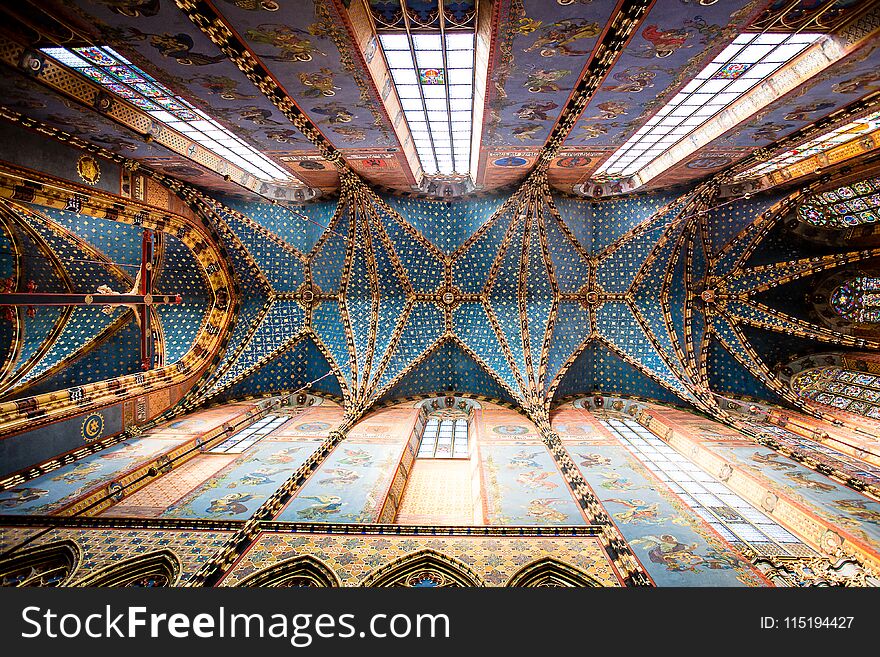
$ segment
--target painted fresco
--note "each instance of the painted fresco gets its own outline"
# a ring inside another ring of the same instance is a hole
[[[242,192],[242,187],[224,180],[222,176],[160,146],[146,143],[134,132],[84,106],[54,93],[34,81],[16,74],[0,77],[0,89],[5,105],[15,111],[40,120],[51,126],[83,139],[122,156],[140,161],[159,171],[184,181],[204,186],[216,191],[238,194]],[[119,193],[119,180],[105,182],[104,175],[98,185]],[[75,173],[75,159],[67,177],[72,180],[79,180]],[[52,167],[43,166],[42,170],[53,171]]]
[[[417,411],[410,407],[394,407],[379,410],[358,422],[348,433],[346,439],[337,446],[278,516],[279,520],[306,522],[374,522],[378,517],[413,427]]]
[[[579,441],[565,444],[584,477],[595,491],[601,502],[656,583],[662,586],[721,586],[760,585],[761,581],[750,568],[747,561],[727,543],[622,446],[600,445]]]
[[[584,525],[586,521],[546,447],[540,440],[534,425],[511,409],[482,410],[477,427],[477,441],[481,472],[485,520],[488,524],[509,525]]]
[[[491,62],[486,122],[483,140],[484,147],[515,146],[542,146],[574,87],[614,8],[613,3],[555,3],[542,0],[516,0],[503,4],[502,12],[507,11],[500,19],[498,42],[510,46],[497,49]]]
[[[159,80],[223,123],[236,134],[256,144],[263,152],[277,149],[280,139],[285,144],[312,151],[312,146],[245,76],[173,2],[157,2],[152,11],[125,11],[120,2],[105,0],[67,0],[71,13],[89,24],[91,30],[104,42],[120,51]]]
[[[107,449],[28,481],[24,484],[0,493],[0,510],[4,514],[20,515],[35,514],[48,514],[67,505],[88,491],[111,481],[118,475],[186,441],[190,436],[174,437],[149,437],[127,440]]]
[[[238,3],[227,3],[217,7],[276,78],[301,109],[305,112],[334,146],[341,149],[390,147],[399,145],[370,76],[360,62],[358,56],[352,57],[350,52],[354,47],[343,20],[329,0],[311,0],[305,2],[281,3],[276,11],[249,10]],[[374,47],[365,57],[376,56]]]
[[[309,440],[281,439],[272,436],[262,440],[204,483],[171,505],[160,517],[173,518],[245,519],[251,516],[269,496],[295,472],[323,441],[319,439]],[[213,458],[209,453],[197,458],[206,459]]]
[[[715,57],[741,29],[755,9],[762,3],[757,1],[731,0],[707,6],[675,0],[657,0],[635,31],[629,43],[594,96],[565,142],[567,147],[579,145],[591,148],[602,146],[619,147],[694,74]]]
[[[553,424],[571,457],[656,584],[662,586],[759,586],[767,584],[752,569],[742,555],[723,539],[673,491],[649,471],[640,461],[582,412],[574,409],[564,409],[554,414]]]
[[[361,442],[345,440],[333,452],[279,515],[278,520],[309,522],[351,522],[362,523],[375,521],[379,513],[397,464],[401,456],[401,445]]]
[[[746,471],[798,502],[847,533],[869,544],[875,550],[880,549],[880,503],[858,493],[820,474],[765,448],[752,445],[738,446],[704,443],[707,447],[717,454],[739,465]]]
[[[503,525],[573,525],[586,524],[584,519],[553,459],[543,444],[523,441],[518,444],[480,444],[481,465],[485,484],[485,504],[489,523]]]

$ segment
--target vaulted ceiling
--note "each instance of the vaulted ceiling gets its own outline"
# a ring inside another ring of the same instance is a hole
[[[387,69],[378,71],[376,32],[400,18],[398,1],[307,2],[149,0],[70,0],[2,8],[9,18],[31,28],[11,34],[0,59],[16,67],[32,48],[107,45],[287,170],[293,181],[270,186],[229,167],[123,104],[89,108],[81,102],[88,85],[54,64],[32,76],[19,71],[0,80],[8,116],[25,115],[197,186],[237,279],[236,320],[212,369],[191,393],[190,404],[305,386],[341,396],[353,416],[387,398],[446,389],[513,401],[541,421],[556,398],[606,389],[687,404],[719,414],[713,393],[731,392],[797,403],[773,375],[769,348],[797,350],[797,340],[836,348],[880,348],[876,340],[838,334],[792,308],[760,296],[773,287],[799,285],[824,271],[878,257],[873,249],[812,251],[800,241],[793,249],[777,239],[801,193],[791,187],[740,200],[719,196],[736,166],[749,166],[830,126],[874,110],[877,25],[857,22],[871,3],[709,2],[658,0],[654,3],[515,0],[446,3],[446,10],[475,18],[477,67],[485,67],[483,86],[474,78],[475,154],[471,184],[454,188],[455,200],[430,199],[402,113],[388,113],[395,99]],[[838,58],[821,72],[734,125],[715,124],[715,136],[629,194],[625,182],[590,176],[743,31],[764,29],[832,33]],[[105,244],[101,232],[58,212],[51,225],[71,226],[69,236],[46,230],[41,241],[57,256],[88,248],[101,274],[47,263],[39,284],[95,287],[113,275],[130,236]],[[47,382],[57,356],[91,378],[77,351],[111,329],[93,324],[80,331],[69,312],[63,318],[39,317],[52,337],[27,347],[43,356],[9,361],[6,395],[15,395],[28,380]],[[190,314],[166,317],[178,358],[200,331],[209,293],[195,279],[167,281],[191,295]],[[17,217],[5,238],[23,243],[41,229],[28,208],[9,208]],[[437,2],[405,2],[419,20],[435,20]],[[76,340],[55,340],[69,330]]]
[[[387,0],[319,0],[312,2],[125,0],[36,0],[2,8],[14,24],[28,25],[8,36],[27,47],[109,45],[179,95],[284,166],[294,178],[290,186],[309,189],[294,198],[339,191],[340,170],[352,170],[370,183],[403,192],[441,192],[445,187],[424,179],[410,130],[377,37],[406,25],[438,26],[442,12],[447,30],[463,24],[476,36],[476,71],[473,89],[474,161],[467,189],[490,190],[522,182],[536,166],[546,167],[549,185],[563,192],[594,196],[600,166],[645,125],[740,34],[805,32],[831,36],[834,54],[791,89],[774,79],[764,99],[756,92],[752,112],[717,116],[710,135],[639,188],[645,191],[689,184],[744,160],[751,152],[790,136],[806,137],[804,129],[828,117],[844,120],[840,110],[877,91],[878,41],[869,2],[838,0],[831,2],[660,0],[645,2],[514,0],[439,2]],[[62,82],[55,82],[62,94],[47,94],[44,86],[15,75],[0,81],[6,105],[216,192],[247,193],[244,188],[160,139],[144,142],[142,134],[83,108]]]

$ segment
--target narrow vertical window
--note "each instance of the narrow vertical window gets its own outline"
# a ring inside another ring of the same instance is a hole
[[[442,411],[431,415],[427,419],[417,455],[418,458],[452,458],[465,459],[469,457],[469,422],[467,418],[450,411]]]

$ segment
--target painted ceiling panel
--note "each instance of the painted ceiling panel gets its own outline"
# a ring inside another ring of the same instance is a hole
[[[336,222],[331,224],[330,230],[325,232],[326,238],[311,260],[311,274],[314,283],[325,293],[332,293],[340,290],[343,264],[347,256],[348,250],[347,238],[352,234],[351,216],[346,210],[336,214]]]
[[[502,3],[499,38],[500,44],[490,65],[489,119],[484,135],[486,145],[496,147],[542,146],[576,82],[614,8],[612,3],[554,3],[541,0],[516,0]]]
[[[589,319],[587,310],[578,302],[561,301],[559,305],[553,328],[553,336],[549,346],[545,389],[550,387],[564,365],[583,343],[589,334]]]
[[[131,274],[119,268],[114,267],[108,259],[61,227],[41,215],[28,213],[24,217],[28,224],[53,251],[71,277],[74,292],[86,294],[95,292],[100,285],[108,285],[118,292],[128,291],[133,283],[135,271]]]
[[[131,16],[114,2],[92,2],[88,0],[66,0],[72,15],[80,20],[82,28],[95,35],[97,42],[110,45],[170,88],[226,125],[236,134],[251,141],[267,152],[278,148],[281,137],[286,145],[296,144],[307,150],[315,150],[300,134],[287,134],[292,128],[289,122],[185,15],[173,2],[158,2],[148,11],[139,11],[137,16]]]
[[[227,223],[248,250],[251,256],[257,263],[276,292],[294,292],[304,281],[304,269],[302,264],[294,255],[275,240],[271,234],[265,234],[259,230],[259,226],[250,225],[248,221],[242,219],[235,215],[229,215]]]
[[[587,394],[592,391],[615,392],[622,389],[627,393],[657,400],[681,403],[677,397],[624,361],[599,343],[593,342],[583,350],[566,373],[555,395],[555,400],[576,394]]]
[[[288,345],[304,328],[304,312],[297,302],[290,300],[276,300],[258,326],[245,347],[232,365],[214,384],[215,389],[227,386],[236,379],[252,369],[268,356]]]
[[[339,301],[327,301],[319,304],[312,310],[311,328],[329,352],[334,362],[332,363],[344,374],[347,385],[351,386],[351,378],[349,366],[349,355]]]
[[[309,252],[316,244],[325,230],[330,225],[338,203],[334,200],[326,201],[318,201],[294,208],[297,213],[307,216],[310,221],[301,218],[285,207],[270,205],[264,202],[244,201],[237,199],[225,199],[226,205],[246,216],[275,234],[291,246],[303,253]]]
[[[386,394],[381,399],[395,399],[403,396],[434,393],[441,391],[465,391],[513,403],[513,398],[472,358],[462,350],[460,346],[451,341],[445,341],[425,360],[411,371]]]
[[[590,252],[596,254],[615,242],[646,219],[659,212],[681,195],[674,195],[667,192],[632,196],[622,203],[622,199],[608,200],[594,204],[593,211],[593,232]]]
[[[705,6],[699,3],[676,0],[657,0],[635,32],[629,44],[588,106],[566,142],[568,146],[579,145],[619,147],[669,98],[707,63],[713,59],[742,28],[751,14],[762,3],[756,1],[732,0]]]
[[[26,290],[29,282],[34,281],[36,289],[49,290],[67,290],[67,284],[49,257],[40,248],[29,233],[14,225],[12,229],[20,245],[22,254],[21,263],[22,270],[17,291]],[[51,333],[56,324],[63,321],[66,314],[66,307],[50,307],[34,308],[34,313],[28,313],[23,309],[18,310],[17,315],[23,326],[23,334],[19,342],[19,350],[14,365],[8,370],[9,376],[19,372],[36,353]],[[13,334],[11,330],[13,323],[5,321],[1,323],[7,331],[5,346],[7,354],[12,342]],[[12,266],[13,258],[0,258],[5,265]]]
[[[716,252],[721,250],[742,230],[753,221],[755,216],[768,209],[782,198],[783,194],[769,194],[749,199],[732,199],[729,203],[720,204],[711,210],[707,223],[711,246]]]
[[[488,217],[492,216],[505,200],[503,195],[466,199],[452,201],[435,201],[424,199],[413,199],[389,196],[384,199],[414,227],[444,253],[451,254],[486,221]]]
[[[534,221],[530,232],[527,255],[525,284],[525,292],[520,301],[521,313],[528,318],[529,350],[532,356],[533,379],[537,385],[539,374],[540,362],[554,300],[553,289],[544,259],[537,221]]]
[[[613,251],[600,259],[597,270],[597,278],[599,286],[607,293],[623,293],[630,287],[637,272],[645,261],[652,247],[665,233],[667,229],[667,217],[659,215],[647,222],[644,228],[623,240]]]
[[[662,359],[641,328],[627,305],[620,302],[610,302],[604,304],[597,312],[598,332],[620,351],[680,394],[684,394],[684,387],[666,363]]]
[[[477,294],[483,289],[486,283],[490,269],[504,237],[512,221],[516,221],[511,210],[493,218],[487,227],[469,247],[453,264],[453,284],[463,292],[470,294]]]
[[[651,335],[660,347],[660,353],[671,362],[676,362],[675,336],[670,334],[664,314],[664,301],[672,301],[673,295],[668,293],[664,296],[658,292],[664,289],[667,270],[672,264],[673,257],[679,246],[679,239],[682,229],[681,223],[676,227],[670,228],[664,237],[665,241],[659,245],[651,256],[652,261],[648,263],[640,274],[642,278],[633,290],[633,301],[636,309],[648,327]],[[683,318],[683,303],[671,313]],[[675,285],[675,289],[682,290],[682,284]],[[679,294],[679,302],[683,301]]]
[[[453,325],[455,334],[467,348],[474,352],[489,368],[492,373],[513,391],[519,390],[518,384],[508,361],[498,346],[497,337],[492,327],[485,309],[481,303],[469,303],[462,304],[453,311]]]
[[[197,339],[211,305],[210,292],[201,267],[192,253],[179,239],[167,234],[164,238],[164,249],[163,265],[159,273],[155,288],[158,293],[180,295],[183,300],[181,304],[162,305],[156,306],[163,330],[166,364],[175,363],[187,353]]]
[[[580,290],[589,280],[589,265],[577,250],[571,239],[564,233],[557,219],[547,213],[544,222],[547,234],[547,244],[557,285],[561,293],[574,293]]]
[[[709,382],[713,389],[721,394],[730,393],[742,395],[758,399],[763,399],[777,403],[786,403],[781,398],[755,378],[717,341],[713,341],[708,348],[708,356]]]
[[[352,55],[353,45],[342,17],[329,0],[308,0],[304,2],[280,3],[276,11],[248,10],[235,3],[225,3],[217,7],[295,101],[336,148],[383,148],[399,146],[368,74],[363,68],[359,54]]]
[[[124,313],[131,313],[127,310],[122,311],[118,309],[110,316],[104,314],[100,308],[82,306],[78,306],[73,308],[59,337],[53,341],[51,348],[44,355],[20,380],[18,384],[23,384],[36,379],[49,370],[65,361],[75,359],[112,325]]]
[[[522,265],[523,247],[526,228],[526,221],[518,221],[513,236],[501,258],[498,272],[488,293],[489,305],[497,320],[503,336],[513,356],[513,361],[522,380],[528,379],[522,335],[522,327],[519,304],[517,300],[520,289],[520,270]]]
[[[238,399],[244,397],[285,390],[291,391],[299,389],[329,372],[331,368],[313,341],[305,338],[240,382],[232,386],[222,394],[221,399]],[[314,384],[310,389],[331,394],[337,396],[341,396],[341,390],[335,377],[329,376]]]
[[[379,215],[382,227],[392,244],[395,252],[406,272],[408,281],[416,292],[430,293],[438,289],[443,281],[443,264],[435,255],[406,230],[405,226],[396,218],[382,211]]]
[[[135,321],[129,321],[123,328],[116,332],[96,348],[83,355],[61,371],[27,388],[25,393],[29,396],[87,384],[139,372],[141,368],[140,355],[140,331]]]
[[[39,208],[32,206],[36,212],[42,212],[54,222],[75,233],[98,249],[114,263],[131,276],[135,276],[141,259],[142,239],[142,231],[127,224],[51,208]]]
[[[427,303],[415,303],[407,316],[405,325],[395,349],[393,355],[379,380],[378,390],[382,389],[401,373],[407,369],[439,340],[445,330],[444,314],[436,305]]]
[[[587,252],[591,252],[593,245],[593,214],[596,207],[593,203],[573,197],[560,195],[553,200],[562,220],[578,242]]]
[[[238,311],[237,322],[231,334],[222,358],[215,372],[224,372],[228,367],[231,361],[237,357],[238,350],[246,341],[248,337],[258,323],[257,319],[261,311],[268,310],[269,302],[266,298],[244,296]]]

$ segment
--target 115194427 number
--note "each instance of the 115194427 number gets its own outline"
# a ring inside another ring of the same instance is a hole
[[[782,626],[787,629],[849,629],[854,619],[853,616],[792,616],[783,618]]]

